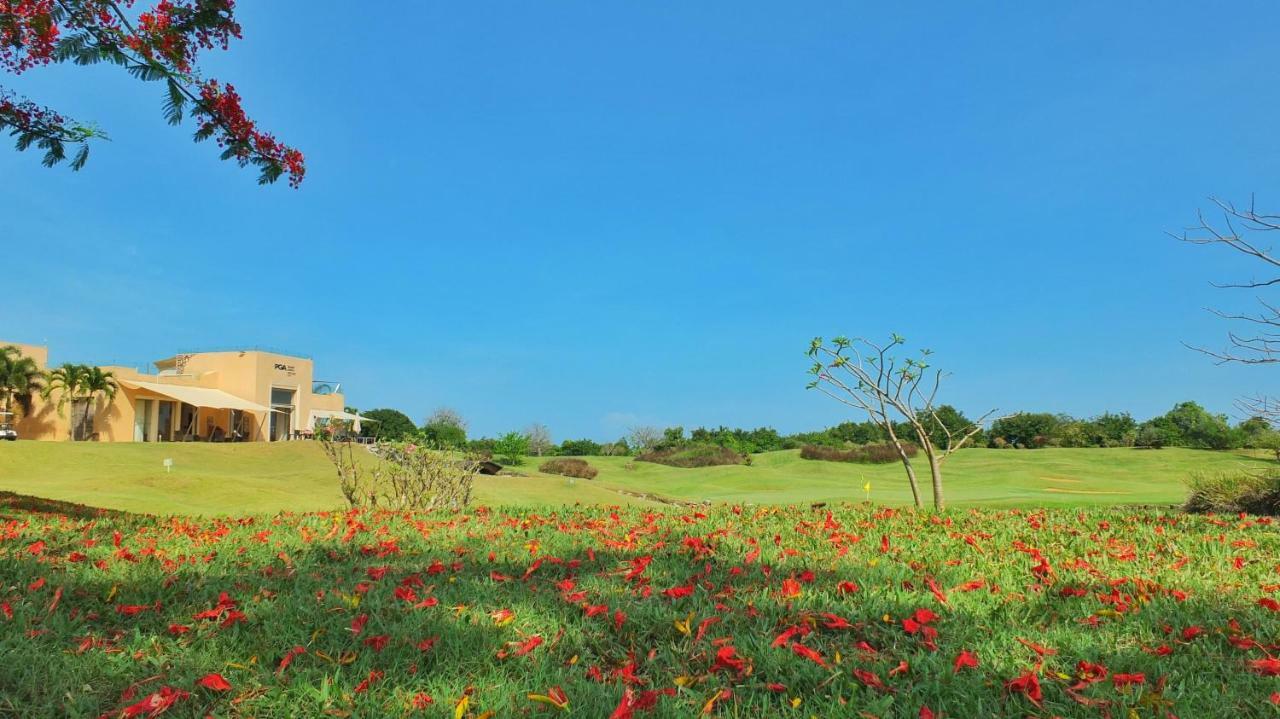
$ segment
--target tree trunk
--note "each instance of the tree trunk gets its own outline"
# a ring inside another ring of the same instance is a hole
[[[922,508],[922,501],[920,496],[917,478],[913,467],[909,459],[904,452],[899,449],[900,454],[908,479],[913,498],[914,504],[916,508]]]
[[[928,452],[935,509],[939,511],[945,511],[945,502],[943,489],[941,463],[934,453],[933,451]]]
[[[84,440],[92,440],[95,422],[96,403],[92,395],[87,401],[85,416],[85,426],[83,432]]]

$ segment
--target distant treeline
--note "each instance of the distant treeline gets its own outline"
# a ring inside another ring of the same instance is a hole
[[[1280,451],[1280,435],[1265,418],[1253,417],[1232,426],[1226,415],[1210,413],[1196,402],[1181,402],[1164,414],[1139,423],[1129,413],[1104,413],[1087,419],[1064,414],[1021,412],[998,419],[972,439],[968,446],[1019,449],[1054,447],[1181,447],[1211,449],[1264,448]],[[541,456],[623,456],[688,447],[711,446],[727,448],[744,455],[813,446],[845,449],[888,442],[886,428],[868,421],[842,423],[820,431],[783,435],[770,426],[751,429],[723,427],[686,430],[682,427],[634,429],[627,437],[604,443],[589,439],[568,439],[554,444],[548,439],[533,442],[529,453]],[[502,438],[468,438],[461,423],[430,421],[419,427],[397,410],[377,409],[361,413],[380,422],[365,424],[361,434],[392,439],[415,439],[435,444],[466,448],[482,454],[493,454]],[[922,422],[935,445],[946,446],[948,430],[958,438],[972,421],[955,408],[944,404],[933,417]],[[895,425],[895,434],[917,445],[921,440],[906,422]]]

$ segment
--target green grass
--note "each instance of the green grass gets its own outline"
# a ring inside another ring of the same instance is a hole
[[[33,496],[137,513],[203,515],[312,511],[342,508],[346,503],[339,491],[336,472],[316,444],[307,442],[224,444],[179,443],[163,444],[123,443],[117,444],[24,442],[0,443],[0,489]],[[549,475],[524,477],[477,477],[474,495],[477,502],[495,504],[571,504],[576,502],[623,504],[634,501],[614,491]],[[167,473],[162,463],[166,457],[174,460],[173,470]]]
[[[1244,453],[1173,449],[1153,450],[1116,449],[964,450],[952,456],[944,465],[944,478],[948,501],[954,505],[1043,506],[1068,506],[1145,503],[1166,504],[1180,503],[1187,496],[1185,482],[1191,474],[1274,466],[1274,462]],[[633,462],[625,458],[590,458],[591,463],[601,469],[595,484],[687,500],[774,504],[866,499],[862,486],[868,481],[872,484],[870,499],[876,503],[905,504],[911,499],[901,464],[868,465],[802,460],[796,450],[753,455],[752,465],[683,469]],[[916,464],[926,496],[928,492],[928,467],[920,457]]]
[[[0,442],[0,490],[133,512],[203,515],[323,510],[343,507],[334,472],[316,445],[309,443],[251,444],[120,444]],[[870,500],[885,504],[906,504],[911,499],[899,464],[867,465],[801,460],[795,450],[752,456],[752,465],[685,469],[633,461],[629,458],[587,458],[601,472],[591,481],[538,473],[535,457],[515,469],[526,477],[479,477],[475,492],[477,502],[494,505],[646,503],[637,494],[649,494],[672,500],[776,504],[866,499],[863,483],[871,482]],[[1177,449],[1049,449],[1029,451],[971,449],[955,454],[945,466],[946,489],[952,505],[1023,506],[1078,506],[1143,503],[1168,505],[1181,502],[1186,494],[1185,480],[1193,473],[1265,467],[1274,463],[1248,454]],[[162,459],[173,458],[174,470],[166,474]]]
[[[986,508],[935,515],[863,505],[738,508],[536,508],[427,515],[340,512],[237,518],[155,518],[42,506],[71,515],[34,513],[0,497],[0,715],[30,718],[153,716],[168,697],[161,719],[327,717],[524,718],[626,716],[626,697],[652,692],[653,707],[634,712],[634,719],[863,717],[919,719],[923,708],[945,719],[1000,717],[1125,718],[1276,717],[1267,697],[1280,688],[1280,664],[1269,658],[1280,627],[1275,567],[1280,535],[1269,522],[1124,508],[1026,510]],[[563,713],[530,700],[554,688],[569,699]],[[973,666],[954,668],[962,651],[974,656]]]

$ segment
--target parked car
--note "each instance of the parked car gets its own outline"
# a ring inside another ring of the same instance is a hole
[[[14,417],[13,413],[4,412],[0,412],[0,440],[16,441],[18,435],[13,423]]]

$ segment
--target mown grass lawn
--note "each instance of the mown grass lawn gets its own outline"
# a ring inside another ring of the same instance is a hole
[[[338,509],[343,506],[334,471],[315,444],[303,442],[271,444],[119,444],[18,442],[0,444],[0,490],[135,512],[213,515]],[[903,505],[911,500],[900,465],[860,465],[802,460],[791,451],[755,455],[751,466],[681,469],[617,458],[586,458],[601,470],[596,480],[573,480],[537,472],[537,457],[514,469],[525,477],[481,477],[476,484],[477,502],[496,505],[593,504],[647,503],[637,494],[651,494],[674,500],[773,504],[867,499],[861,487],[870,480],[872,502]],[[1274,462],[1244,453],[1168,449],[1156,451],[1125,449],[1050,449],[1030,451],[971,449],[955,454],[946,465],[947,496],[954,505],[1013,506],[1080,506],[1141,503],[1167,505],[1182,502],[1186,492],[1184,481],[1194,472],[1217,472],[1274,466]],[[165,473],[163,458],[174,459],[173,472]]]
[[[693,717],[1160,717],[1275,717],[1280,681],[1280,534],[1269,520],[1201,517],[1132,509],[957,509],[943,517],[873,506],[758,508],[721,505],[710,508],[548,508],[427,516],[333,512],[238,518],[159,518],[77,511],[43,515],[0,507],[0,717],[580,717],[626,719]]]

